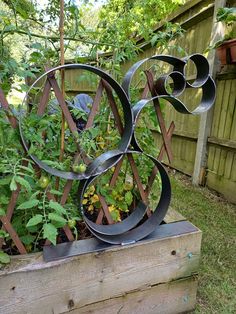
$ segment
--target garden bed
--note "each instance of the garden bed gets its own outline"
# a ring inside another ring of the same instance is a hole
[[[171,209],[163,224],[158,227],[154,233],[144,240],[137,243],[123,246],[112,246],[105,244],[96,251],[101,242],[94,238],[74,242],[70,245],[78,252],[84,254],[49,262],[44,262],[42,253],[38,253],[11,257],[11,264],[1,271],[0,275],[1,281],[5,283],[0,288],[1,297],[0,312],[5,313],[68,313],[180,313],[192,310],[195,306],[197,286],[197,276],[199,264],[201,240],[201,231]]]

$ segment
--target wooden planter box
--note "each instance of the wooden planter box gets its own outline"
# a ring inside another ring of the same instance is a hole
[[[170,211],[166,218],[167,223],[160,225],[152,236],[135,244],[124,246],[111,246],[99,252],[86,252],[86,248],[97,244],[97,239],[91,239],[74,242],[73,246],[80,246],[85,250],[85,254],[51,262],[45,262],[41,253],[13,257],[10,265],[0,272],[0,312],[5,314],[26,313],[34,314],[59,313],[96,313],[109,314],[116,313],[139,314],[159,313],[163,314],[170,313],[180,313],[192,310],[195,306],[197,286],[197,276],[199,264],[201,241],[201,231],[187,221],[183,221],[183,217]]]
[[[221,63],[221,65],[231,64],[235,64],[236,62],[236,39],[232,39],[223,43],[222,45],[217,48],[217,53]]]

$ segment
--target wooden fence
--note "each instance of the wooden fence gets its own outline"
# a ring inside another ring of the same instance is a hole
[[[207,176],[207,185],[215,190],[224,194],[231,202],[236,202],[236,134],[236,105],[235,107],[236,99],[236,72],[232,73],[227,73],[227,75],[217,75],[217,96],[214,108],[212,125],[210,135],[208,139],[208,146],[209,150],[208,153]]]
[[[168,126],[173,119],[176,125],[172,139],[172,146],[174,158],[171,166],[193,177],[193,181],[201,184],[205,184],[209,187],[223,194],[231,201],[236,203],[236,121],[235,98],[236,78],[234,66],[229,66],[224,74],[220,73],[216,75],[217,95],[214,109],[208,114],[205,125],[201,117],[180,114],[171,107],[167,105],[164,109],[165,120]],[[222,30],[222,25],[215,27],[215,13],[218,6],[224,6],[226,1],[221,0],[217,1],[207,0],[194,0],[188,2],[178,10],[170,16],[167,20],[175,23],[179,23],[186,31],[184,36],[178,40],[178,44],[185,49],[188,55],[196,52],[205,54],[209,59],[210,64],[214,76],[219,66],[212,50],[209,54],[204,52],[209,45],[219,34]],[[80,73],[75,70],[70,70],[66,72],[67,91],[72,93],[83,92],[90,92],[93,90],[91,82],[82,86],[78,80]],[[182,99],[189,109],[193,109],[202,93],[188,90]],[[140,40],[143,50],[137,59],[142,59],[154,55],[158,53],[158,49]],[[130,61],[123,64],[122,71],[125,73],[134,62]],[[189,78],[193,77],[193,67],[190,67],[187,73]],[[160,135],[156,132],[155,137],[158,144],[161,140]],[[162,30],[163,24],[159,24],[155,31]],[[203,125],[204,129],[203,136],[201,133]],[[198,173],[196,174],[196,168],[198,168]],[[163,160],[168,164],[167,159]]]

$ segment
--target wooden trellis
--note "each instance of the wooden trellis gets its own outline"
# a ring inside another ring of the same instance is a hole
[[[72,133],[77,131],[77,127],[68,108],[60,88],[55,77],[55,73],[51,72],[47,77],[37,111],[38,116],[43,116],[52,90],[53,90],[70,129]],[[98,85],[90,112],[84,129],[91,128],[94,122],[94,119],[99,109],[103,93],[105,92],[112,112],[114,116],[117,129],[122,136],[123,130],[123,125],[118,110],[116,102],[113,95],[111,86],[105,80],[101,79]],[[2,229],[8,232],[21,255],[27,253],[25,247],[13,227],[11,221],[19,194],[21,190],[21,186],[17,182],[17,189],[12,192],[5,216],[0,217],[2,224]],[[160,126],[163,143],[157,157],[160,161],[163,157],[165,152],[171,164],[173,157],[170,143],[174,128],[174,122],[171,122],[169,129],[167,130],[160,107],[159,101],[155,100],[153,103],[155,110],[156,116]],[[157,172],[155,165],[148,179],[146,188],[143,187],[135,162],[132,155],[128,154],[128,160],[143,203],[148,204],[147,198],[149,194]],[[102,224],[104,217],[109,225],[114,223],[109,211],[105,198],[100,194],[98,195],[101,206],[96,221],[97,224]],[[145,71],[147,81],[142,94],[142,98],[146,98],[150,91],[152,97],[159,95],[156,90],[154,77],[151,71]],[[16,119],[11,115],[9,105],[2,91],[0,91],[0,99],[2,106],[5,111],[10,123],[13,128],[17,128],[18,124]],[[65,205],[73,183],[72,179],[66,181],[60,201],[61,206]],[[115,170],[110,181],[110,187],[114,187],[123,161],[123,157],[115,166]],[[84,163],[88,165],[91,161],[90,159],[77,143],[78,154],[82,157]],[[63,229],[69,241],[74,241],[74,236],[67,224]],[[48,200],[56,201],[55,197],[48,189],[47,194]],[[41,171],[35,164],[36,173],[39,178],[41,174]],[[149,208],[146,215],[150,216],[152,214]],[[3,239],[0,239],[0,248],[3,244]],[[45,245],[51,244],[49,240],[46,240]],[[27,161],[23,161],[24,165],[27,166]]]

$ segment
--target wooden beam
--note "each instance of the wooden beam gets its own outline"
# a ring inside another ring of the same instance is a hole
[[[213,15],[214,8],[214,4],[213,3],[209,5],[203,10],[192,16],[188,19],[184,21],[181,23],[181,27],[186,30],[192,27],[201,22],[209,17]]]
[[[140,290],[136,290],[115,298],[90,304],[80,308],[73,309],[68,313],[73,314],[77,314],[94,313],[99,314],[122,313],[130,313],[141,314],[145,313],[152,314],[161,314],[182,313],[186,313],[194,309],[196,300],[197,277],[190,277],[184,279],[171,282],[167,284],[166,283],[142,288]]]
[[[222,71],[216,75],[217,80],[224,80],[235,79],[236,77],[236,66],[235,64],[231,64],[229,65],[225,65]]]
[[[209,137],[208,140],[209,143],[214,144],[216,145],[225,147],[229,149],[234,150],[236,149],[236,141],[234,140],[223,139],[214,137]]]
[[[96,313],[118,313],[117,308],[125,307],[120,313],[175,313],[186,312],[194,307],[197,287],[196,274],[199,269],[199,265],[201,241],[201,231],[186,221],[179,221],[174,223],[159,225],[152,236],[135,244],[124,246],[110,246],[100,251],[89,251],[88,248],[98,245],[99,241],[93,238],[74,242],[74,248],[79,247],[85,250],[85,254],[55,261],[44,262],[40,253],[12,257],[10,266],[0,271],[0,292],[1,296],[0,307],[0,312],[6,314],[35,313],[33,314],[66,313]]]
[[[198,138],[194,135],[189,133],[189,132],[181,130],[177,130],[179,131],[174,131],[173,135],[171,136],[176,137],[178,137],[185,138],[192,141],[196,142]],[[152,130],[153,135],[161,136],[161,133],[158,131],[150,128],[151,132]]]
[[[201,115],[199,127],[198,137],[194,167],[192,183],[196,185],[204,183],[204,176],[207,160],[207,139],[210,133],[211,126],[212,122],[213,111],[212,109],[207,112]],[[224,31],[223,26],[221,22],[216,22],[216,16],[218,8],[226,6],[226,0],[219,0],[215,2],[213,19],[212,23],[211,40],[211,44],[213,44],[221,38],[223,37]],[[211,50],[208,56],[208,60],[209,62],[211,75],[215,78],[218,65],[218,61],[216,57],[216,50]]]

